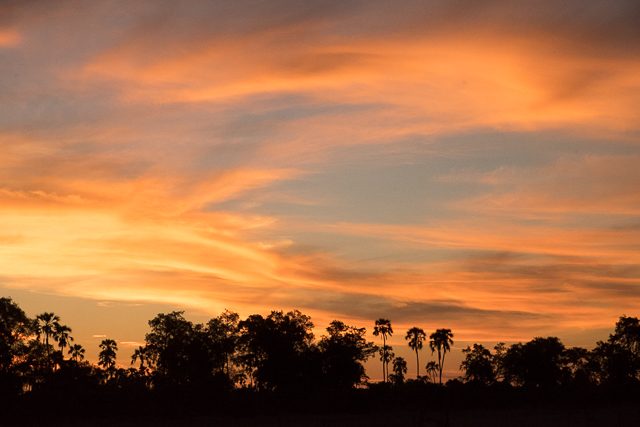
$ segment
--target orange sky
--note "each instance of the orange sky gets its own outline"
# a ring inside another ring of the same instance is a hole
[[[73,328],[78,341],[93,349],[103,334],[117,339],[125,350],[143,340],[147,320],[160,310],[185,309],[194,320],[203,320],[227,307],[245,314],[295,308],[312,315],[320,331],[335,317],[371,328],[374,318],[390,317],[397,329],[393,344],[403,347],[403,331],[411,326],[452,328],[461,347],[472,341],[525,340],[537,335],[557,334],[568,343],[589,346],[604,337],[620,314],[637,315],[640,307],[640,110],[640,10],[634,1],[502,2],[491,1],[305,2],[284,0],[269,2],[62,1],[54,7],[37,2],[4,2],[0,17],[0,293],[14,298],[32,315],[45,309],[59,312]]]

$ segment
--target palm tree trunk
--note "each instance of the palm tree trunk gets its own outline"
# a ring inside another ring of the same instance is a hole
[[[441,351],[439,347],[438,350],[438,359],[439,367],[438,365],[439,371],[439,383],[441,386],[442,382],[442,365],[443,361],[441,355]]]
[[[47,364],[49,368],[52,368],[51,358],[50,354],[49,345],[49,337],[48,333],[45,332],[45,343],[47,355]]]
[[[417,375],[416,379],[419,379],[419,356],[417,348],[416,348],[415,352],[416,352],[417,371]]]
[[[440,369],[440,382],[442,385],[442,375],[444,364],[445,357],[446,355],[446,351],[444,351],[442,357],[442,365]]]
[[[382,360],[383,370],[383,380],[386,384],[387,381],[386,368],[386,339],[384,333],[383,335],[383,356]]]

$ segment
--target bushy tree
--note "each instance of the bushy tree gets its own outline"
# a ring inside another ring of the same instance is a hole
[[[226,310],[223,313],[209,321],[206,326],[206,331],[209,347],[209,355],[215,370],[218,374],[223,374],[230,378],[234,377],[233,373],[234,357],[237,349],[239,337],[239,314]]]
[[[29,339],[34,331],[34,322],[28,318],[22,309],[14,302],[9,298],[0,298],[0,399],[6,399],[5,395],[11,396],[17,394],[23,385],[25,378],[25,374],[32,370],[33,366],[27,363],[29,356]]]
[[[599,341],[596,347],[593,351],[593,356],[598,368],[598,381],[603,384],[614,385],[626,385],[637,381],[638,372],[640,368],[638,359],[630,349],[614,341],[610,340],[605,342]]]
[[[333,388],[350,388],[361,383],[367,379],[364,364],[376,351],[375,345],[365,339],[366,329],[349,326],[338,320],[333,320],[327,329],[327,335],[322,337],[318,344],[321,354],[322,364],[323,382]]]
[[[597,383],[598,366],[593,353],[584,348],[578,347],[566,348],[563,353],[561,359],[563,377],[561,381],[564,385],[585,386]]]
[[[463,350],[465,357],[460,366],[460,369],[464,371],[464,381],[471,382],[487,385],[492,384],[496,380],[493,361],[493,357],[490,351],[480,344],[473,344],[473,347],[468,347]]]
[[[19,306],[9,298],[0,298],[0,373],[7,374],[13,369],[14,358],[24,355],[26,348],[26,342],[28,338],[33,332],[33,323]]]
[[[255,384],[261,389],[287,389],[299,387],[310,380],[313,375],[306,375],[309,368],[318,367],[318,363],[307,363],[318,359],[313,342],[312,323],[310,317],[303,314],[299,311],[295,310],[286,313],[279,311],[273,311],[266,318],[260,315],[252,315],[239,323],[240,335],[240,344],[242,351],[240,358],[248,371],[248,375],[255,380]]]
[[[211,356],[208,333],[204,325],[194,324],[184,318],[183,312],[176,311],[166,314],[159,314],[149,322],[151,330],[145,337],[145,353],[147,366],[153,369],[157,385],[178,386],[193,384],[202,384],[212,380],[215,364]]]
[[[505,378],[509,378],[513,382],[518,385],[537,388],[547,388],[555,386],[559,384],[562,377],[562,358],[565,348],[561,341],[556,337],[537,337],[532,340],[524,344],[514,344],[507,351],[502,362],[505,373]]]

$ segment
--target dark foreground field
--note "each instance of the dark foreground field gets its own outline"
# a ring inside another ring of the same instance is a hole
[[[128,427],[149,426],[193,426],[248,427],[256,426],[291,427],[297,426],[314,427],[350,426],[359,427],[406,426],[494,427],[519,426],[567,427],[640,426],[640,405],[627,404],[614,406],[561,408],[547,406],[484,410],[478,409],[453,411],[447,416],[445,412],[396,411],[364,413],[317,413],[265,415],[240,417],[223,416],[179,417],[90,417],[79,419],[61,416],[46,420],[19,421],[8,425],[41,426],[106,426]]]

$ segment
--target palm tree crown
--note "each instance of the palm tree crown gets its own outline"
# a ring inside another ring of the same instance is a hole
[[[85,351],[85,350],[82,345],[78,344],[74,344],[70,346],[68,353],[70,354],[71,358],[77,362],[79,362],[84,359]]]
[[[98,364],[103,368],[107,370],[114,370],[116,362],[116,353],[118,349],[116,341],[112,339],[104,339],[99,346],[101,350],[98,356],[99,360]]]
[[[431,362],[428,362],[425,368],[426,368],[426,376],[428,381],[434,383],[436,381],[439,370],[437,363],[433,361],[429,361]]]
[[[64,355],[64,349],[75,339],[69,334],[73,331],[71,328],[65,325],[61,325],[59,322],[54,325],[53,337],[58,343],[58,344]]]
[[[43,337],[43,343],[48,346],[49,342],[49,337],[54,335],[55,331],[59,326],[60,317],[50,312],[46,312],[41,314],[36,317],[37,327],[37,333],[38,337]]]
[[[145,363],[147,363],[149,356],[149,352],[146,346],[139,346],[132,355],[131,362],[132,365],[139,361],[139,372],[145,372],[147,367],[146,367]]]

